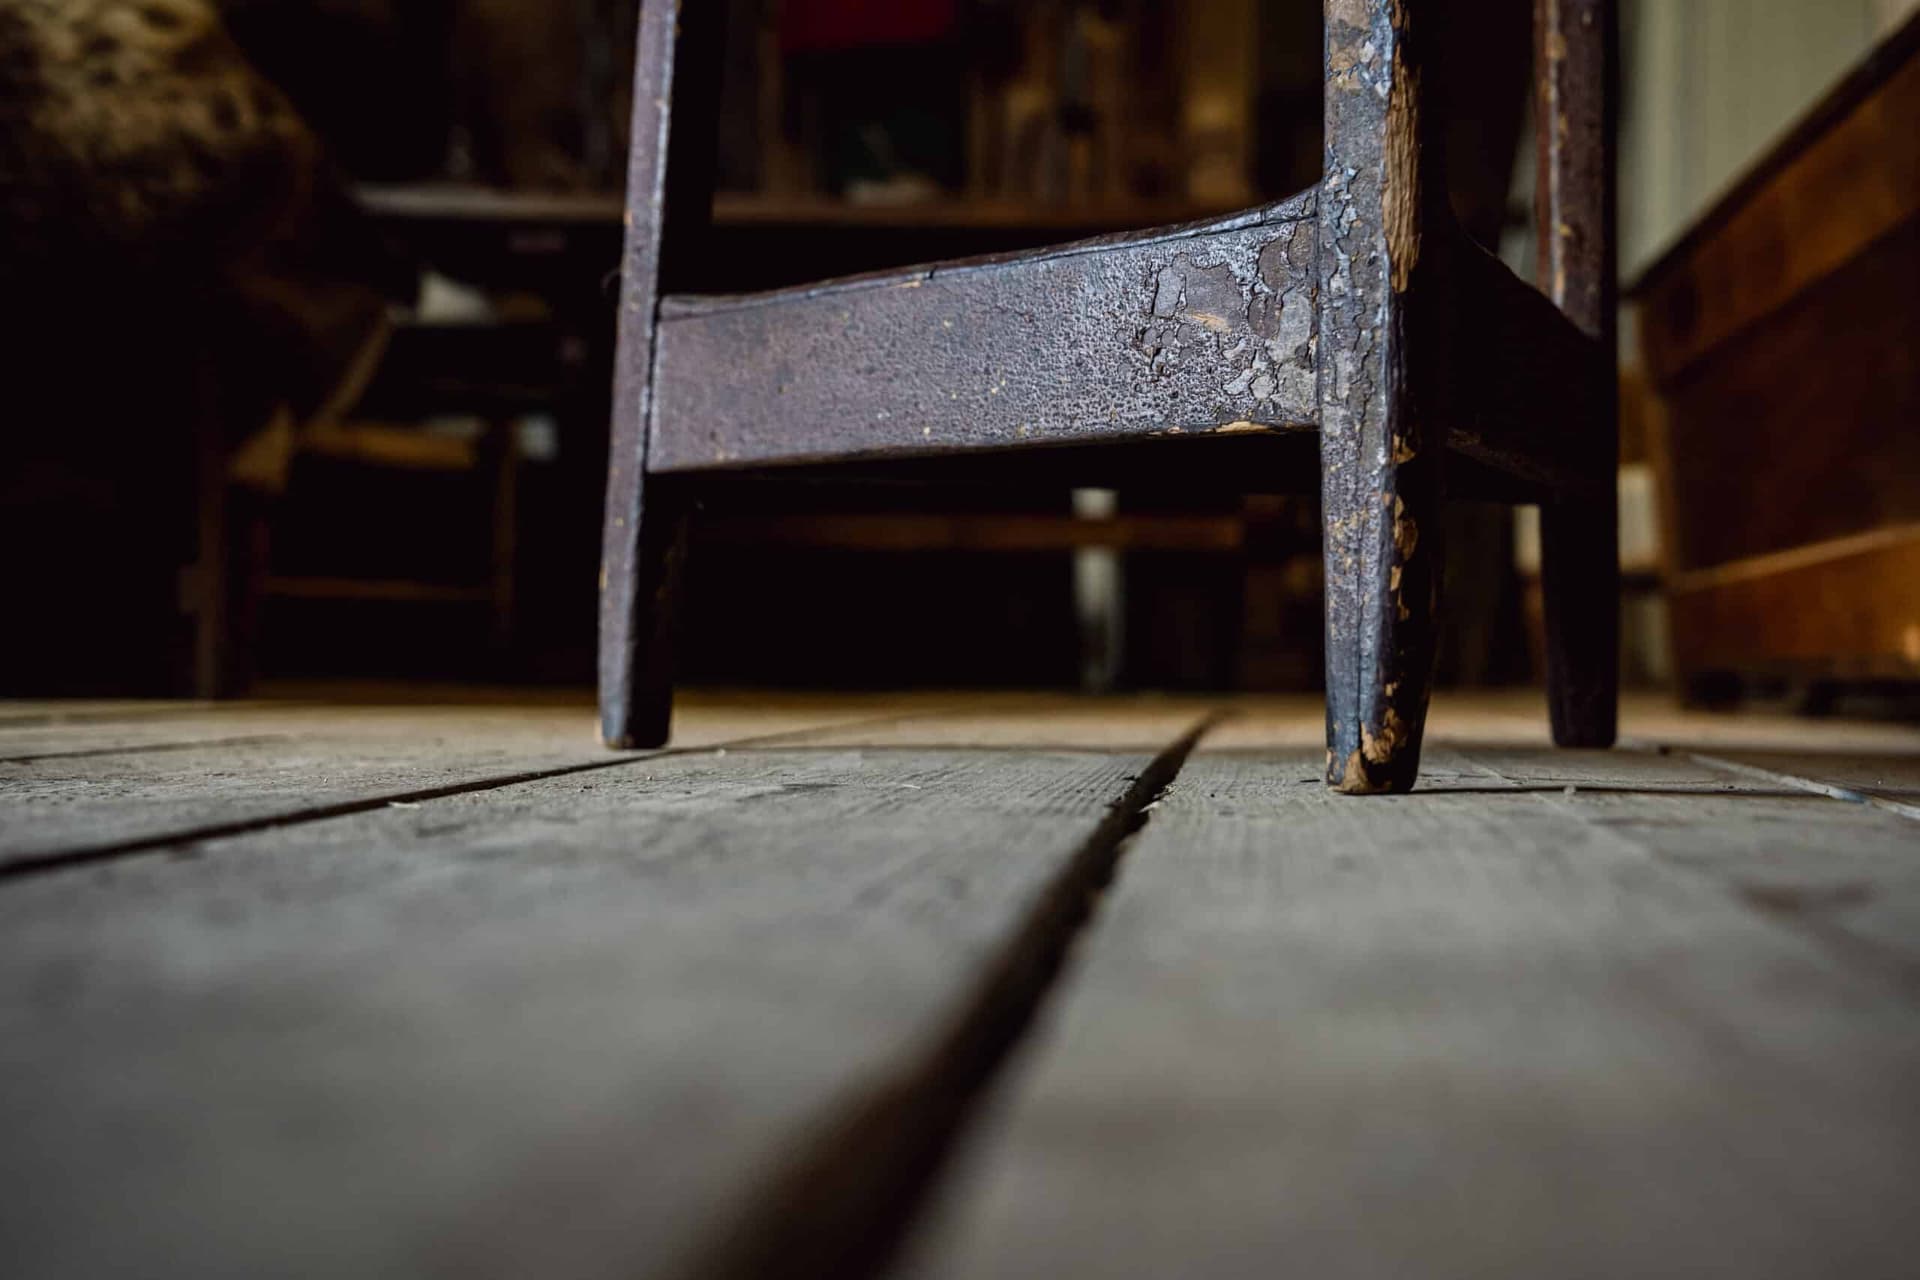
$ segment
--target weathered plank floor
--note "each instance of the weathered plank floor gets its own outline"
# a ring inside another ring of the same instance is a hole
[[[397,1275],[568,1276],[1912,1275],[1920,1231],[1920,730],[1843,723],[1684,716],[1651,703],[1628,707],[1622,751],[1554,753],[1535,698],[1442,703],[1421,792],[1401,798],[1344,799],[1321,788],[1318,702],[917,697],[691,699],[666,751],[608,756],[582,705],[0,704],[0,1275],[15,1276]]]

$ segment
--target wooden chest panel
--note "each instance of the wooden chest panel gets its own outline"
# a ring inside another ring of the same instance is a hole
[[[1677,663],[1682,672],[1780,672],[1839,677],[1920,677],[1920,399],[1920,108],[1920,18],[1891,36],[1646,273],[1636,289],[1643,360],[1658,402],[1653,456],[1663,489],[1666,567]]]

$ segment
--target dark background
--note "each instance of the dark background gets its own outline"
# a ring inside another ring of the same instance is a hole
[[[595,587],[634,4],[524,0],[160,0],[145,6],[77,0],[64,15],[0,4],[0,69],[8,103],[5,292],[17,395],[0,519],[14,580],[2,671],[8,692],[242,692],[276,680],[338,676],[585,683],[592,678]],[[751,288],[1195,217],[1289,195],[1317,180],[1320,100],[1319,1],[730,0],[715,229],[708,252],[675,272],[707,289]],[[1243,478],[1190,474],[1156,491],[1096,498],[1165,532],[1089,557],[1061,547],[994,554],[819,532],[819,515],[1071,518],[1074,499],[1060,484],[874,488],[812,483],[755,490],[711,503],[695,528],[682,652],[690,680],[832,686],[1005,685],[1313,689],[1319,680],[1318,515],[1298,480],[1248,495]],[[1523,122],[1529,51],[1525,0],[1484,0],[1448,12],[1449,161],[1461,219],[1489,246],[1527,216],[1507,199]],[[1531,668],[1507,513],[1464,505],[1452,515],[1446,680],[1516,682]],[[1223,532],[1235,550],[1186,550],[1193,529]]]

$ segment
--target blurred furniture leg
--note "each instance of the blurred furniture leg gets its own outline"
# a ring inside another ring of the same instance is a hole
[[[481,444],[483,469],[490,471],[492,480],[490,579],[491,595],[491,643],[498,659],[509,662],[513,651],[516,572],[519,462],[515,422],[510,419],[495,419],[488,421]]]
[[[1538,284],[1577,327],[1596,339],[1612,364],[1617,350],[1617,281],[1615,104],[1617,96],[1618,9],[1615,0],[1536,0]],[[1618,488],[1610,485],[1581,500],[1543,502],[1540,509],[1549,702],[1554,742],[1565,747],[1605,748],[1615,743],[1619,672]],[[1618,383],[1608,379],[1603,388],[1608,401],[1593,426],[1605,428],[1607,456],[1618,454]]]
[[[668,738],[672,699],[674,592],[685,542],[686,509],[674,492],[674,482],[646,475],[658,303],[664,286],[672,282],[671,262],[697,254],[711,215],[724,5],[648,1],[642,5],[636,62],[627,231],[619,310],[613,421],[602,556],[599,676],[602,739],[613,748],[661,746]]]

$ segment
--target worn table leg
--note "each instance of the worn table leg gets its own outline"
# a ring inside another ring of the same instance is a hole
[[[1419,0],[1326,0],[1326,166],[1320,194],[1318,368],[1326,572],[1328,784],[1347,793],[1406,791],[1416,779],[1433,666],[1440,570],[1439,519],[1444,441],[1437,401],[1446,329],[1444,251],[1445,196],[1435,112],[1423,112],[1416,12],[1433,19]]]
[[[629,511],[609,513],[608,545],[621,540],[619,552],[604,563],[602,590],[603,628],[600,662],[602,736],[607,745],[620,748],[642,748],[663,745],[669,738],[674,670],[675,608],[685,551],[688,510],[683,487],[670,478],[651,477]],[[609,634],[605,612],[616,607],[621,615]]]
[[[1612,114],[1617,72],[1617,6],[1614,0],[1536,0],[1539,286],[1579,328],[1599,339],[1611,374],[1603,382],[1608,403],[1599,418],[1608,439],[1595,442],[1594,454],[1611,470],[1617,458],[1617,377],[1611,376],[1617,345],[1615,192],[1617,167]],[[1541,528],[1550,710],[1555,743],[1565,747],[1608,747],[1615,741],[1619,653],[1618,495],[1611,482],[1595,497],[1542,504]]]
[[[635,748],[661,745],[668,737],[672,695],[673,590],[685,515],[683,498],[646,473],[657,306],[668,264],[696,262],[710,211],[723,10],[720,3],[644,0],[639,21],[613,415],[601,573],[599,695],[602,740],[612,747]]]

